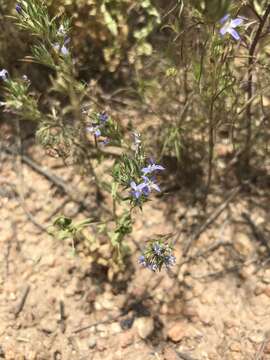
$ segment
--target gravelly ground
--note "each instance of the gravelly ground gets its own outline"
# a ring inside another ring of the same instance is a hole
[[[219,217],[199,238],[191,249],[188,262],[181,266],[180,272],[153,274],[137,266],[136,259],[138,253],[134,245],[133,267],[126,271],[128,280],[120,286],[107,280],[102,269],[93,270],[90,257],[81,255],[73,256],[69,244],[58,240],[41,231],[29,220],[16,191],[20,185],[13,157],[6,154],[1,157],[0,192],[0,241],[1,245],[0,266],[0,358],[33,360],[38,359],[91,359],[95,360],[124,359],[158,359],[265,360],[270,359],[270,278],[269,257],[263,237],[268,241],[269,229],[268,220],[269,198],[266,190],[259,188],[248,193],[240,192]],[[199,206],[189,206],[181,200],[184,196],[184,189],[176,194],[150,202],[138,218],[133,236],[136,243],[141,243],[152,234],[174,232],[176,228],[182,231],[177,243],[177,254],[178,264],[182,261],[181,248],[194,224],[204,222]],[[68,200],[61,211],[67,215],[82,218],[77,204],[71,201],[49,181],[25,164],[23,170],[25,199],[23,203],[39,224],[49,225],[51,215],[61,202]],[[37,146],[32,146],[27,151],[37,162],[49,168],[68,183],[79,186],[80,177],[71,171],[57,166],[60,161],[48,158]],[[225,198],[221,195],[210,195],[209,213],[215,209]],[[243,211],[247,213],[255,227],[250,226],[242,215]],[[20,307],[25,289],[29,290],[24,305]],[[60,304],[64,305],[64,313],[61,321]],[[197,256],[208,249],[204,256]]]

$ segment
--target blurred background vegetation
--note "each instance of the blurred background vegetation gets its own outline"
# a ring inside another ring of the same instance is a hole
[[[72,45],[76,58],[76,62],[80,69],[82,78],[101,77],[105,82],[107,76],[129,79],[132,71],[142,68],[142,59],[153,54],[153,47],[151,39],[161,21],[161,13],[152,0],[135,1],[129,0],[108,0],[104,1],[88,0],[64,0],[54,1],[50,0],[45,3],[49,6],[51,15],[58,15],[65,14],[72,19]],[[9,64],[11,68],[18,66],[17,59],[23,57],[29,48],[29,40],[24,37],[4,15],[14,13],[16,1],[1,1],[1,8],[1,61],[2,65]]]
[[[88,84],[96,85],[106,93],[119,94],[133,99],[138,109],[156,116],[160,120],[157,126],[150,121],[144,125],[144,137],[150,140],[149,145],[151,152],[176,160],[178,169],[185,167],[189,175],[193,167],[208,161],[211,168],[216,159],[222,170],[226,166],[221,162],[226,158],[238,162],[238,155],[245,146],[248,53],[259,25],[258,18],[262,18],[267,1],[238,1],[195,0],[191,1],[173,0],[103,0],[47,0],[51,16],[60,16],[64,14],[72,18],[71,47],[78,78]],[[29,55],[33,39],[25,32],[20,31],[8,16],[15,13],[15,1],[2,0],[0,4],[0,68],[7,68],[11,75],[26,74],[31,79],[33,89],[39,93],[41,101],[46,94],[48,104],[50,83],[48,76],[51,71],[39,65],[30,65],[20,60]],[[265,90],[270,79],[267,57],[269,56],[269,36],[264,35],[258,45],[258,58],[254,64],[254,95],[252,112],[254,131],[253,143],[258,143],[259,147],[251,146],[254,153],[254,164],[263,166],[268,157],[268,132],[265,131],[268,120],[269,98]],[[217,30],[214,34],[215,24],[229,9],[232,16],[243,15],[251,25],[246,27],[241,46],[230,39],[222,39]],[[211,173],[203,171],[207,178],[206,187],[211,181]],[[266,35],[269,30],[269,22],[265,27]],[[256,155],[260,155],[260,162],[257,161]],[[183,166],[188,162],[189,167]]]

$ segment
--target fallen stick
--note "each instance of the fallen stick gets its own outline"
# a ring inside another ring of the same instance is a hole
[[[104,320],[95,322],[91,324],[80,327],[74,330],[73,333],[78,333],[91,328],[100,324],[104,324],[114,321],[118,320],[122,315],[123,314],[119,314],[119,315],[112,318],[110,318],[110,317]]]
[[[244,212],[243,211],[242,216],[250,227],[254,236],[255,237],[257,241],[261,242],[262,244],[266,246],[267,249],[270,253],[270,245],[268,241],[265,237],[263,233],[252,220],[248,214]]]
[[[83,200],[85,196],[84,194],[78,194],[78,191],[74,189],[70,186],[65,183],[61,178],[47,170],[43,167],[38,164],[33,160],[26,155],[21,155],[21,161],[29,166],[35,171],[39,174],[41,175],[51,182],[56,186],[62,190],[65,194],[69,196],[71,200],[80,205],[85,209],[89,211],[93,210],[83,201]],[[17,153],[5,147],[2,149],[9,154],[14,155]]]
[[[28,285],[24,288],[21,299],[20,300],[14,311],[14,312],[15,317],[19,317],[18,316],[21,312],[23,309],[27,298],[30,290],[30,286]]]
[[[46,178],[58,187],[62,189],[65,192],[67,192],[67,186],[65,182],[62,179],[55,175],[49,172],[49,171],[42,167],[29,157],[28,156],[23,154],[21,157],[22,162],[28,165],[29,166],[38,173]],[[6,147],[1,148],[6,152],[11,155],[17,155],[16,152]]]
[[[65,320],[66,318],[65,313],[64,302],[61,300],[59,304],[60,320],[59,319],[60,328],[62,333],[65,333],[66,327]]]

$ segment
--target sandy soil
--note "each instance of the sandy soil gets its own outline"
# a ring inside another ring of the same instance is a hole
[[[135,243],[143,244],[147,235],[180,231],[176,244],[177,252],[177,265],[171,274],[164,272],[156,274],[140,268],[137,263],[138,251],[132,244],[134,253],[130,266],[118,281],[109,281],[105,269],[94,267],[89,257],[81,254],[73,256],[68,242],[55,239],[39,229],[29,219],[29,212],[38,223],[47,226],[55,215],[60,213],[80,219],[90,211],[82,212],[79,206],[50,181],[27,165],[23,165],[24,200],[19,198],[20,182],[13,155],[2,153],[1,158],[0,189],[0,241],[1,245],[0,266],[0,359],[40,359],[81,360],[85,359],[166,360],[182,359],[187,360],[265,360],[270,359],[270,259],[268,246],[269,234],[269,199],[266,189],[256,184],[240,191],[222,212],[194,242],[186,258],[181,255],[186,242],[194,232],[224,201],[232,190],[214,188],[210,197],[206,217],[199,205],[188,201],[189,193],[183,188],[162,198],[156,198],[145,207],[143,214],[138,214],[133,239]],[[70,170],[60,166],[61,162],[48,157],[35,144],[27,149],[28,156],[60,177],[68,184],[78,187],[81,179]],[[89,194],[89,200],[94,214],[100,205]]]

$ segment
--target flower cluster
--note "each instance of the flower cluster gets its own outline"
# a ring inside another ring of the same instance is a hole
[[[60,52],[61,55],[64,56],[64,57],[69,55],[68,45],[70,41],[70,39],[67,35],[67,28],[66,30],[62,23],[57,31],[57,35],[60,39],[60,41],[55,43],[53,46],[56,51]]]
[[[152,190],[156,190],[156,191],[160,192],[160,187],[156,184],[154,176],[152,176],[153,173],[157,171],[162,171],[166,169],[163,166],[155,164],[152,160],[150,160],[150,164],[147,166],[142,168],[141,171],[142,174],[141,177],[142,182],[138,183],[137,185],[135,181],[130,181],[131,193],[133,199],[138,200],[143,196],[146,197],[150,194]]]
[[[70,53],[68,47],[68,45],[70,41],[70,39],[67,34],[68,32],[68,27],[61,24],[59,28],[54,35],[52,41],[52,46],[55,51],[64,57],[67,57]],[[15,9],[20,18],[28,19],[29,17],[28,11],[29,12],[27,5],[26,5],[22,2],[16,4]]]
[[[172,246],[160,239],[161,240],[155,240],[150,243],[144,252],[139,258],[138,260],[141,265],[153,271],[160,271],[164,265],[167,269],[176,264],[176,259],[172,252],[173,251]]]
[[[96,115],[94,120],[91,124],[91,125],[86,128],[87,132],[89,132],[95,136],[95,138],[98,138],[104,134],[102,133],[109,119],[109,115],[104,111],[100,113],[99,113]],[[110,140],[107,138],[101,142],[105,145],[108,144]]]

